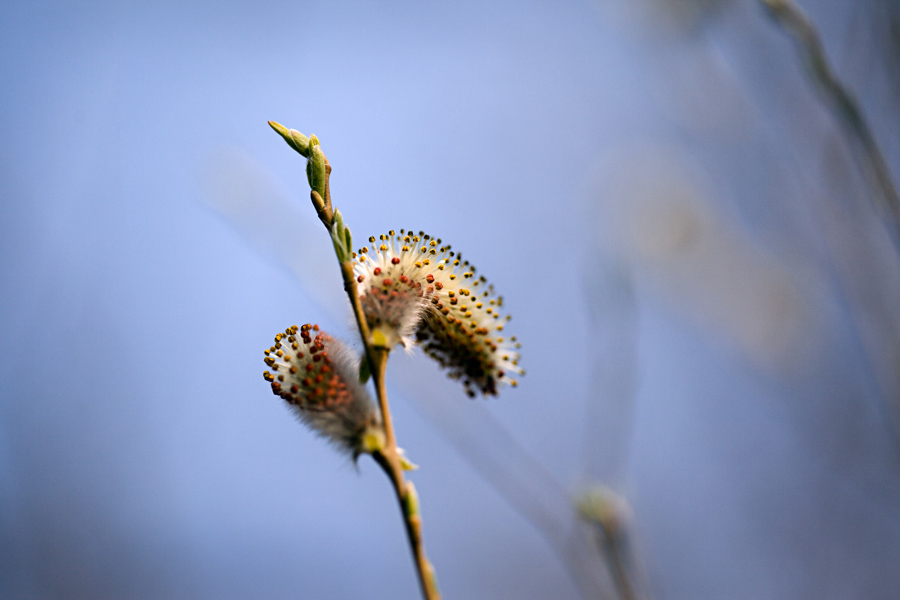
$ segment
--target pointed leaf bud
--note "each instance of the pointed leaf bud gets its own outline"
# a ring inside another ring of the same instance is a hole
[[[306,167],[307,171],[308,181],[311,189],[316,191],[322,199],[326,199],[326,192],[325,190],[327,179],[326,163],[325,156],[320,147],[319,141],[315,135],[311,135],[309,139],[309,151],[308,156],[309,160]]]
[[[278,123],[273,121],[268,121],[269,125],[278,133],[282,136],[286,143],[299,153],[305,157],[309,157],[309,138],[298,131],[294,129],[289,129]]]

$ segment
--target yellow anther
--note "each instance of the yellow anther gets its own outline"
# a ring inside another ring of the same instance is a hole
[[[387,246],[383,244],[381,245],[380,245],[379,249],[383,252],[387,250]]]

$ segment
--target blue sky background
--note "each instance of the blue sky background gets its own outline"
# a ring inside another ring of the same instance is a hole
[[[505,297],[528,373],[518,389],[475,403],[420,356],[394,356],[388,372],[399,442],[422,468],[411,476],[422,498],[426,544],[446,598],[579,598],[571,571],[604,572],[569,507],[569,499],[593,484],[607,485],[628,500],[641,586],[655,598],[892,597],[900,585],[900,333],[900,259],[844,130],[807,80],[787,36],[753,1],[643,1],[631,3],[246,3],[6,2],[0,10],[0,490],[0,596],[14,598],[413,598],[419,592],[388,482],[366,457],[357,470],[293,420],[262,379],[262,352],[276,331],[314,321],[343,336],[351,330],[328,240],[310,208],[302,160],[265,125],[269,118],[319,137],[332,166],[332,196],[358,240],[398,227],[428,230],[461,250]],[[801,3],[818,26],[837,73],[857,96],[896,181],[900,171],[900,82],[896,3],[872,1]]]

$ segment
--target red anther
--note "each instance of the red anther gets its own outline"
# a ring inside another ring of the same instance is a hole
[[[401,275],[399,279],[402,283],[406,284],[409,280],[408,279],[405,275]]]
[[[317,374],[314,379],[316,384],[322,383],[323,379],[324,379],[322,375],[321,374]]]
[[[440,282],[436,282],[435,284],[435,288],[439,290],[440,290],[443,288],[443,284]]]
[[[395,257],[391,259],[391,263],[394,265],[396,265],[400,263],[400,259],[399,257]]]
[[[376,267],[373,271],[373,274],[376,276],[380,275],[382,271],[380,267]]]
[[[434,281],[434,277],[432,274],[428,274],[427,276],[426,274],[426,281],[429,283],[433,283]]]
[[[383,285],[386,287],[388,287],[392,285],[392,280],[388,278],[387,278],[383,280]]]
[[[302,380],[302,384],[307,387],[311,387],[312,385],[312,381],[311,379],[307,377]]]
[[[362,283],[364,280],[364,275],[359,275],[357,278],[357,282],[360,283]]]
[[[319,331],[319,326],[316,324],[315,323],[312,327],[313,330],[315,331]]]
[[[322,355],[320,354],[315,354],[313,357],[313,361],[316,362],[317,362],[321,361],[322,357]]]
[[[308,372],[312,372],[314,368],[314,365],[311,363],[307,363],[306,368],[306,369]]]

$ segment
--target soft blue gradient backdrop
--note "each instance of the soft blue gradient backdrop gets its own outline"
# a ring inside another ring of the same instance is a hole
[[[199,3],[191,4],[6,2],[0,18],[0,598],[414,598],[418,592],[397,509],[386,480],[366,457],[356,470],[293,420],[262,379],[262,351],[276,332],[294,323],[317,322],[342,335],[351,329],[347,309],[326,299],[335,280],[326,236],[310,208],[302,161],[265,125],[268,118],[319,136],[333,168],[332,195],[359,241],[392,228],[425,229],[460,249],[505,296],[528,375],[497,399],[471,401],[418,357],[394,356],[389,375],[399,441],[422,469],[412,475],[422,498],[426,543],[446,598],[578,598],[565,564],[597,560],[583,549],[558,556],[575,529],[564,495],[601,482],[628,499],[645,588],[656,598],[893,597],[900,583],[900,445],[897,438],[899,262],[841,130],[805,78],[788,39],[754,2],[645,1],[632,3]],[[839,73],[859,97],[896,179],[900,172],[900,102],[895,3],[804,2]]]

